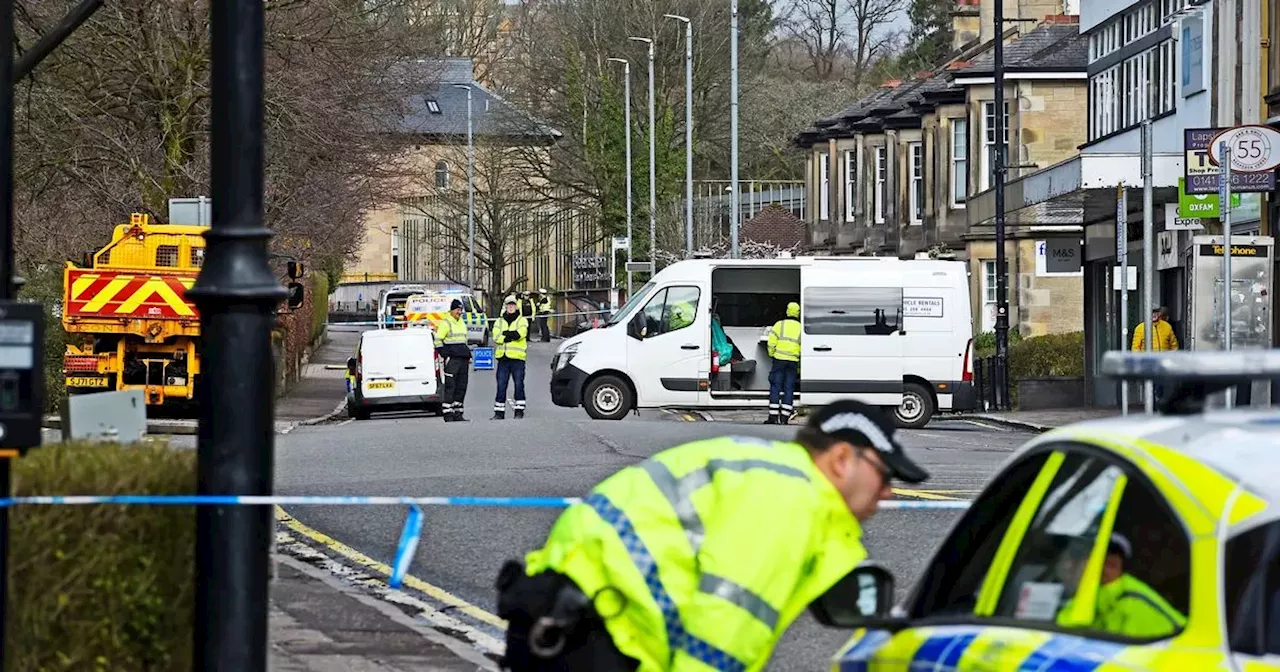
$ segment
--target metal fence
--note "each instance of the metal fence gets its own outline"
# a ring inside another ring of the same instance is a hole
[[[978,406],[980,411],[1003,411],[1012,409],[1012,401],[1002,392],[1008,387],[1000,383],[1007,379],[1007,372],[996,356],[989,356],[974,359],[974,383]]]

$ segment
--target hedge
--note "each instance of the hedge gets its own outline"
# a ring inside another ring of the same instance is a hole
[[[6,669],[16,671],[127,670],[162,672],[191,669],[194,621],[194,567],[195,515],[192,507],[150,506],[29,506],[12,510],[11,563]],[[156,445],[59,444],[37,449],[14,463],[17,494],[190,494],[196,491],[195,453]]]
[[[1023,338],[1015,335],[1017,331],[1011,329],[1009,352],[1010,380],[1015,381],[1020,379],[1057,376],[1066,377],[1080,377],[1084,375],[1084,335],[1082,331]],[[989,331],[978,336],[975,340],[977,356],[987,357],[995,355],[994,335]]]
[[[323,273],[314,273],[311,277],[312,324],[310,342],[314,343],[322,334],[328,319],[328,297],[330,293],[329,277]]]

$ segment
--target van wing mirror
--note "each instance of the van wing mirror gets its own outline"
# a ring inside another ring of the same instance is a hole
[[[644,319],[642,314],[638,314],[627,322],[626,332],[628,336],[641,341],[644,337]]]
[[[356,357],[352,357],[347,360],[347,370],[350,375],[357,375],[358,371],[358,361]]]
[[[891,619],[889,615],[893,605],[894,593],[894,578],[889,570],[875,562],[865,562],[841,579],[810,605],[809,610],[816,620],[824,626],[845,629],[871,627],[890,628],[894,620],[906,625],[904,619]]]

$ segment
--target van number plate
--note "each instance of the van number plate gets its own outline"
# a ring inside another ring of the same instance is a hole
[[[396,386],[394,381],[377,381],[375,382],[370,382],[366,384],[366,389],[392,389]]]
[[[70,376],[65,378],[65,386],[77,388],[104,388],[108,387],[108,378],[105,376]]]

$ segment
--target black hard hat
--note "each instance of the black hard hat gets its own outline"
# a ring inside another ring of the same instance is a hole
[[[876,450],[893,478],[908,483],[919,483],[929,479],[929,474],[909,458],[894,436],[896,429],[888,420],[879,408],[852,400],[839,400],[820,409],[809,418],[808,426],[824,434],[855,445]]]
[[[450,306],[450,311],[464,308],[463,302],[459,299],[453,299]]]

